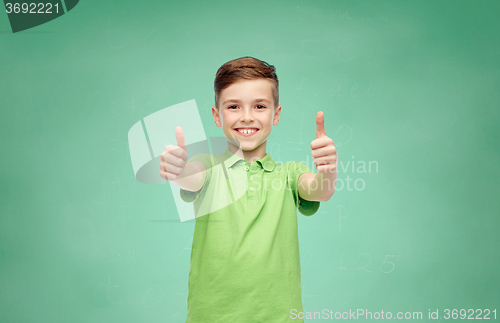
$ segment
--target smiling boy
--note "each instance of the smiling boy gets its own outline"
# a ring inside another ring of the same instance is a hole
[[[337,178],[337,154],[333,141],[325,134],[323,113],[319,111],[316,117],[316,139],[311,142],[311,151],[318,173],[313,173],[305,164],[298,162],[276,163],[266,151],[267,141],[273,126],[278,125],[282,108],[278,103],[278,80],[273,66],[252,57],[243,57],[228,62],[221,66],[217,72],[214,84],[215,104],[212,108],[213,118],[217,127],[221,127],[227,139],[228,149],[220,156],[197,155],[188,160],[182,128],[176,127],[177,145],[167,145],[161,156],[160,175],[181,188],[181,197],[187,202],[193,202],[196,215],[196,220],[191,257],[191,267],[189,277],[188,312],[186,322],[222,323],[227,322],[303,322],[290,313],[303,312],[301,294],[300,265],[296,210],[305,215],[312,215],[318,210],[320,201],[327,201],[333,195]]]

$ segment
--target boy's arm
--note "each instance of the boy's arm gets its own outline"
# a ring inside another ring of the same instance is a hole
[[[195,192],[201,189],[205,181],[206,173],[206,169],[203,163],[199,162],[188,162],[181,173],[178,179],[170,181],[182,189],[190,191]]]
[[[334,193],[335,189],[335,185],[337,178],[337,173],[324,173],[318,172],[317,174],[311,173],[303,173],[299,178],[298,189],[299,187],[299,196],[304,199],[310,201],[327,201],[331,198]]]
[[[161,155],[160,170],[160,176],[165,179],[170,181],[182,189],[195,192],[201,189],[204,183],[206,175],[206,169],[203,163],[197,162],[187,162],[188,158],[187,148],[185,144],[184,135],[181,127],[177,127],[175,130],[177,145],[167,145],[164,151]]]
[[[318,173],[305,173],[300,176],[298,184],[299,196],[305,200],[314,201],[328,201],[334,193],[337,179],[337,167],[338,163],[337,156],[337,152],[332,139],[327,136],[324,127],[324,117],[323,112],[319,111],[316,117],[317,130],[316,133],[316,139],[311,142],[313,162],[316,166]]]

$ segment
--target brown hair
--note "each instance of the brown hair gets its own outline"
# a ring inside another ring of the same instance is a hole
[[[275,107],[279,106],[279,84],[275,67],[261,60],[248,56],[226,62],[217,71],[214,83],[215,99],[215,106],[218,110],[219,106],[218,103],[220,92],[232,84],[243,79],[249,80],[263,78],[271,80],[272,84],[272,91]]]

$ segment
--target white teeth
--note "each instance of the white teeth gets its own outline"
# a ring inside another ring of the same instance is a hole
[[[238,129],[239,132],[246,134],[251,133],[253,133],[257,130],[253,129]]]

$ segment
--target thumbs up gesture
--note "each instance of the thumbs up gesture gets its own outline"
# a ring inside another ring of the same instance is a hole
[[[313,162],[316,166],[318,173],[333,173],[337,171],[338,162],[337,157],[337,152],[332,139],[327,136],[325,131],[324,124],[324,115],[322,111],[317,113],[316,120],[316,124],[317,128],[316,133],[316,139],[311,142],[311,147],[312,151],[311,154],[313,158]]]
[[[175,130],[177,145],[167,145],[161,155],[160,170],[160,175],[163,179],[173,181],[180,179],[182,177],[181,174],[185,167],[188,159],[187,147],[186,149],[184,134],[182,129],[179,125]]]

